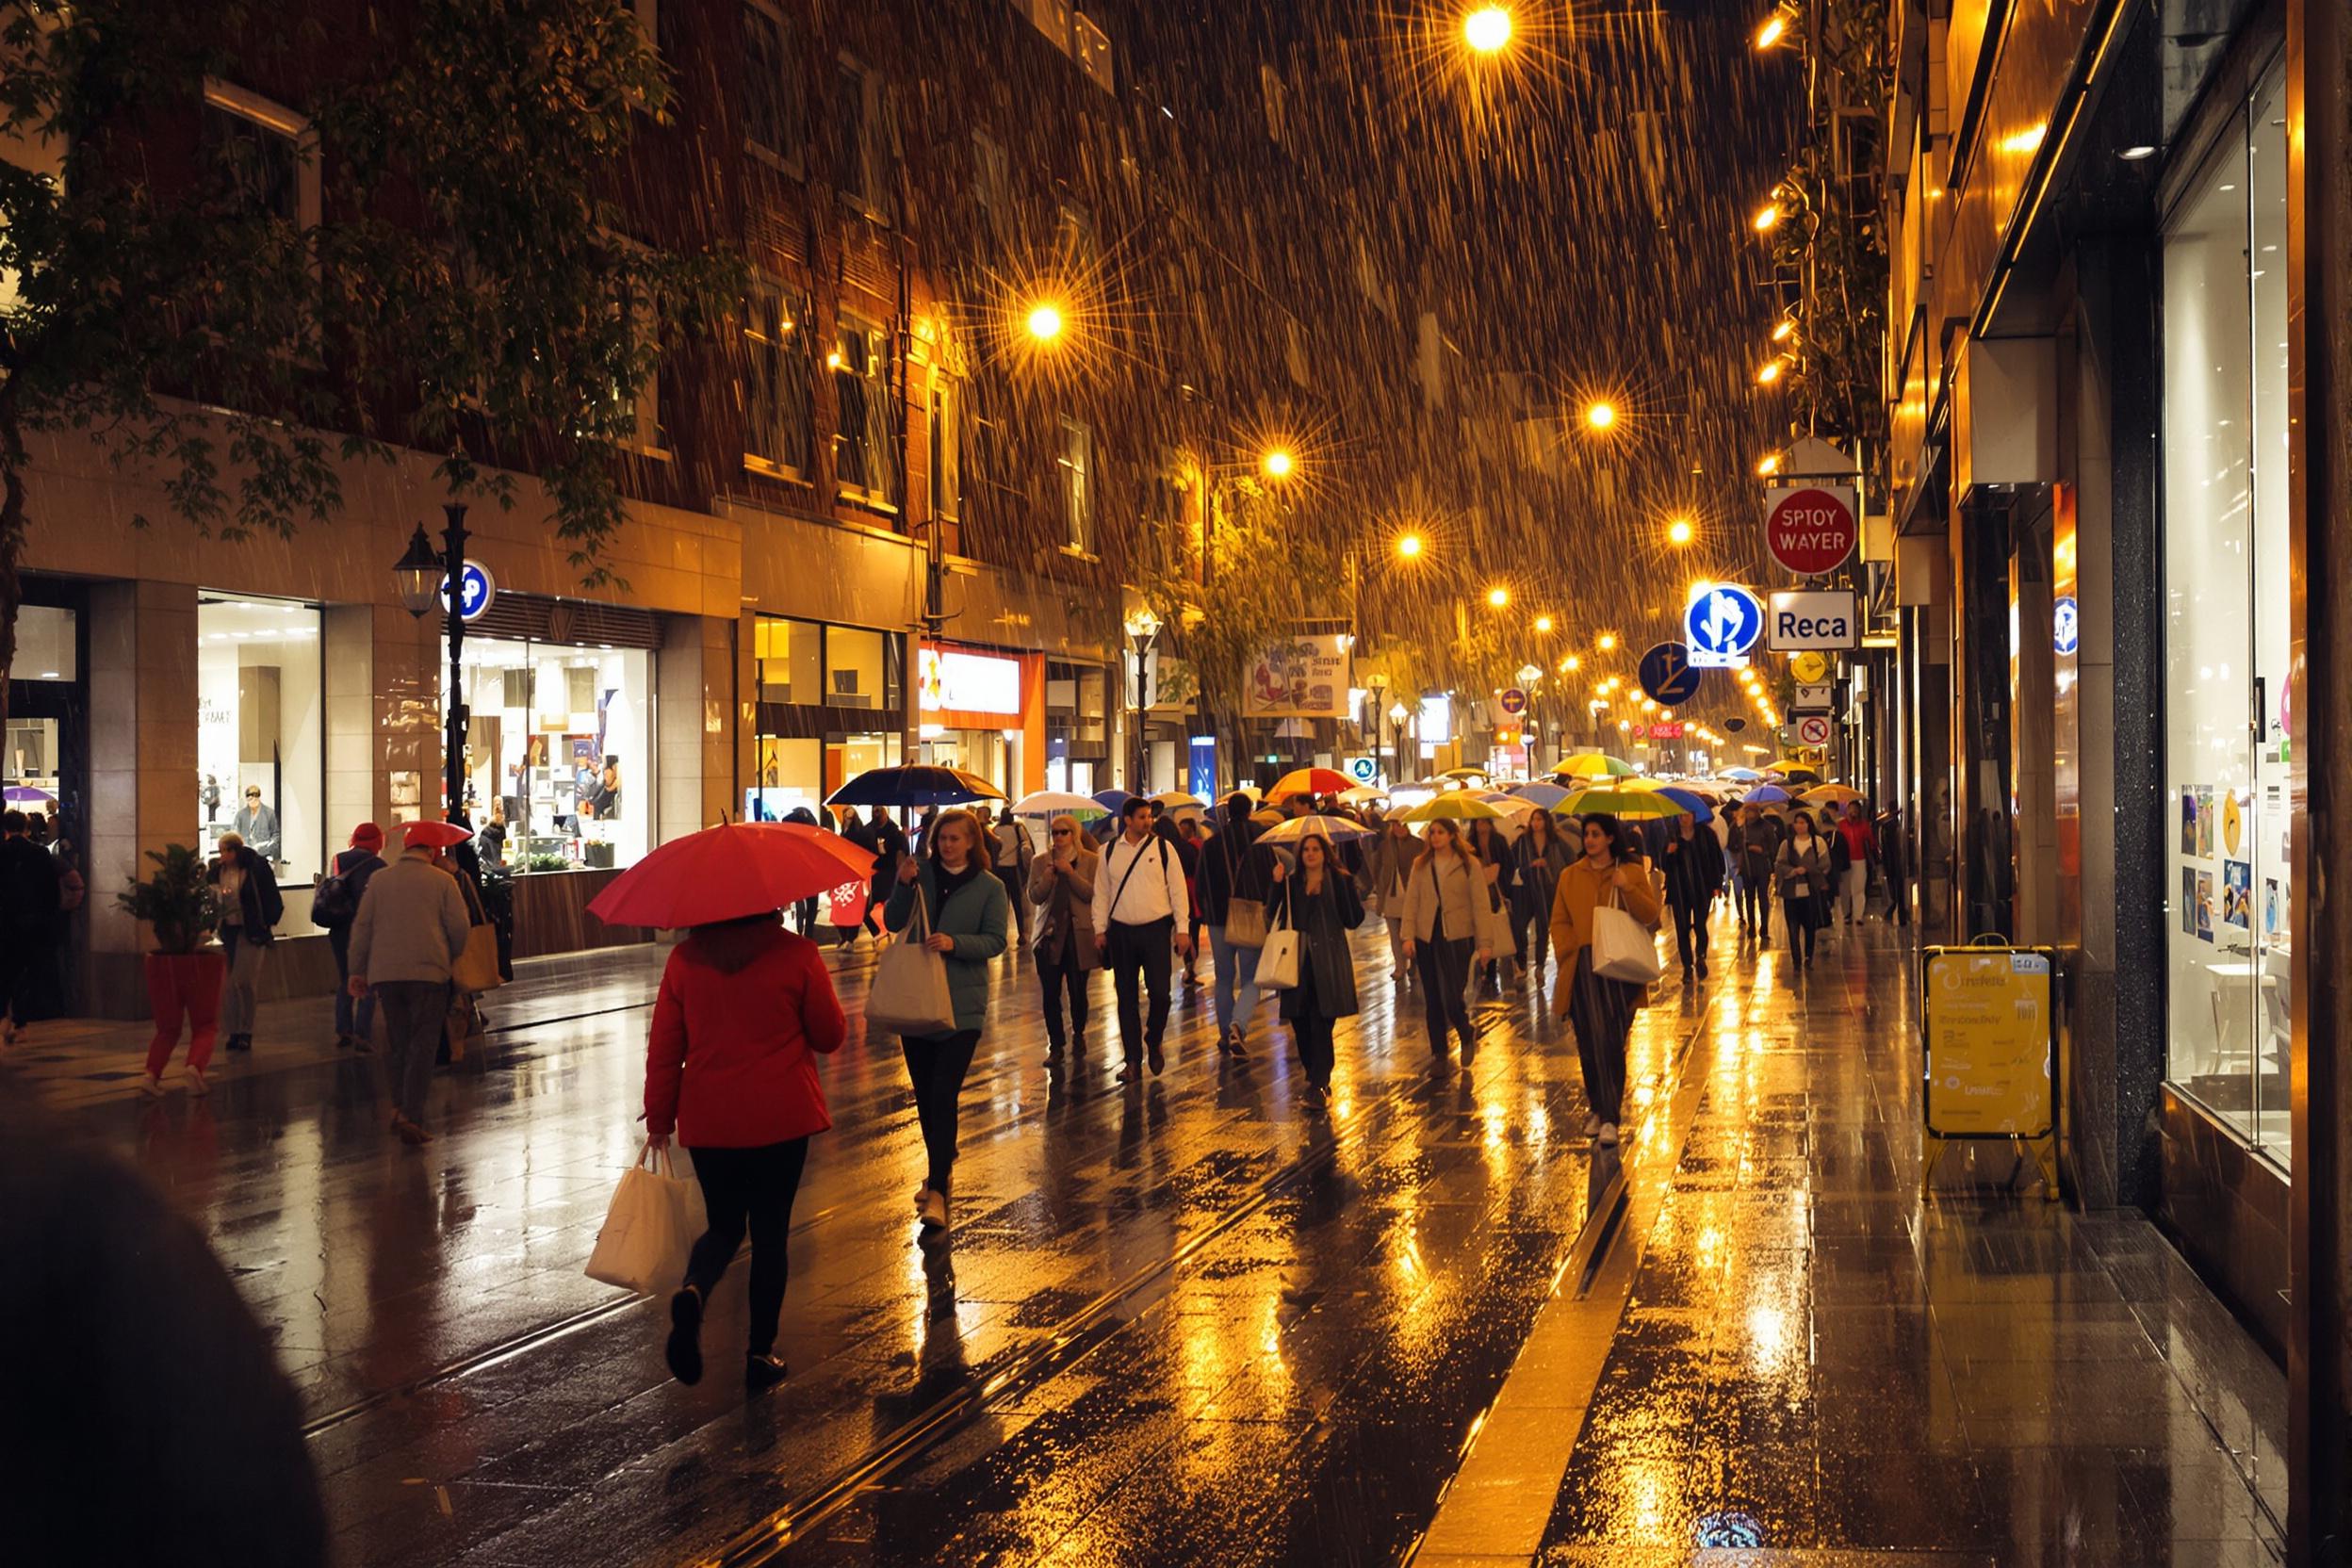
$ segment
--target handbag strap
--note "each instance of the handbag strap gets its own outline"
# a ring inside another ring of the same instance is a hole
[[[1142,858],[1142,850],[1137,847],[1116,890],[1109,913],[1112,919],[1116,920],[1116,913],[1126,887],[1139,866]],[[1160,852],[1160,869],[1165,874],[1167,845],[1167,841],[1154,834],[1152,838]]]

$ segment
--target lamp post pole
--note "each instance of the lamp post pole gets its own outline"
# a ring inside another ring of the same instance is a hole
[[[464,809],[464,755],[470,719],[462,683],[462,655],[465,627],[463,586],[465,547],[468,535],[465,524],[466,506],[462,502],[445,502],[444,557],[447,603],[446,632],[449,652],[448,716],[445,753],[446,820],[457,821]]]

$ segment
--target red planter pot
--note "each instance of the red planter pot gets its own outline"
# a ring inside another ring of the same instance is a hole
[[[189,1065],[201,1070],[208,1062],[215,1040],[218,1012],[225,971],[225,955],[217,948],[187,955],[147,954],[143,963],[155,1029],[149,1054],[148,1071],[157,1075],[168,1062],[185,1017],[190,1032]]]

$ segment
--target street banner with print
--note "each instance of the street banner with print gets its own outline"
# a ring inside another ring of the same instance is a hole
[[[1341,633],[1294,636],[1270,645],[1252,663],[1244,683],[1244,713],[1250,717],[1344,719],[1349,715],[1349,657]]]

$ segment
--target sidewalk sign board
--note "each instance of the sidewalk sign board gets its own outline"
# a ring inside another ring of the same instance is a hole
[[[1923,949],[1920,987],[1924,1051],[1922,1187],[1931,1180],[1946,1141],[2008,1139],[2018,1149],[2020,1169],[2029,1150],[2042,1172],[2047,1199],[2059,1197],[2056,1153],[2059,1019],[2055,950],[2046,946],[1973,945],[1962,947],[1929,946]]]

